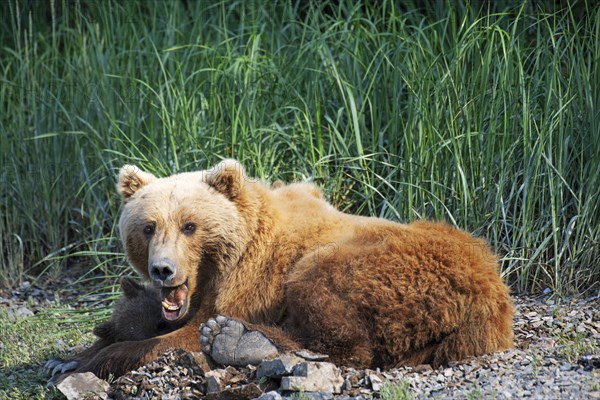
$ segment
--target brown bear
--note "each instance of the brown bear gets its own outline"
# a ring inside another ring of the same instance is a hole
[[[334,363],[358,367],[388,367],[429,363],[436,366],[452,361],[509,348],[513,343],[512,321],[514,309],[508,291],[498,273],[498,261],[485,242],[446,224],[421,221],[406,225],[378,218],[355,216],[340,212],[323,199],[318,189],[308,184],[275,185],[274,189],[262,182],[249,178],[240,164],[232,160],[225,160],[212,169],[158,178],[133,166],[124,166],[119,173],[118,189],[124,205],[119,225],[128,260],[137,271],[160,288],[163,320],[183,325],[172,332],[148,339],[113,343],[73,367],[76,372],[92,371],[101,377],[122,374],[156,358],[170,348],[204,352],[219,363],[239,365],[256,362],[279,351],[304,348],[329,355]]]

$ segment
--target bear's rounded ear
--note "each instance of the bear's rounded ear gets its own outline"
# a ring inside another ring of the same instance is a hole
[[[94,335],[101,339],[104,339],[113,342],[115,333],[113,327],[113,325],[111,321],[107,321],[97,326],[93,329],[93,331]]]
[[[205,182],[230,199],[233,200],[239,196],[246,179],[246,173],[244,168],[237,160],[227,159],[221,162],[211,169],[206,171]]]
[[[130,299],[138,296],[139,293],[143,291],[144,287],[142,285],[132,278],[127,276],[123,276],[120,281],[121,288],[126,298]]]
[[[143,171],[135,165],[125,165],[120,170],[118,178],[117,189],[123,202],[127,203],[133,194],[142,187],[157,179],[154,175]]]

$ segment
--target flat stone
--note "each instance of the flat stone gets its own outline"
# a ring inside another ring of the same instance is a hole
[[[330,400],[334,398],[334,396],[332,393],[324,392],[303,392],[301,398],[307,400]]]
[[[560,365],[559,369],[564,372],[565,371],[570,371],[572,369],[572,365],[568,363],[564,363]]]
[[[107,393],[110,387],[110,385],[105,381],[100,379],[90,372],[84,373],[75,373],[70,375],[57,385],[57,389],[62,393],[63,393],[68,400],[76,400],[86,397],[93,396],[102,399],[106,399],[108,395]]]
[[[207,375],[206,380],[207,393],[214,393],[221,392],[225,388],[220,377],[216,376],[208,376]]]
[[[281,379],[281,390],[291,391],[318,392],[341,393],[341,389],[344,382],[339,369],[333,363],[321,362],[303,362],[295,366],[293,372],[294,376],[286,376]]]
[[[257,378],[267,377],[274,378],[279,378],[287,375],[291,375],[294,367],[301,362],[303,362],[303,360],[295,355],[286,353],[274,359],[261,362],[258,367],[256,373]]]
[[[379,375],[375,374],[369,374],[368,376],[371,387],[374,391],[380,391],[382,385],[384,381]]]

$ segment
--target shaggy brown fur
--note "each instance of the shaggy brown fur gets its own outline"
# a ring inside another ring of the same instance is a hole
[[[102,377],[121,374],[157,357],[168,349],[178,347],[192,352],[200,349],[198,327],[210,317],[220,314],[245,321],[251,327],[262,331],[283,349],[305,348],[330,355],[332,361],[340,364],[364,367],[388,367],[429,363],[435,365],[508,348],[513,344],[512,324],[513,306],[506,287],[499,276],[497,260],[485,242],[443,223],[421,222],[405,225],[381,219],[349,215],[338,211],[323,199],[318,189],[308,184],[277,185],[273,188],[246,177],[244,169],[235,161],[228,160],[207,171],[180,174],[160,179],[133,166],[124,166],[120,172],[118,189],[125,204],[119,225],[128,258],[137,271],[147,278],[157,277],[153,266],[171,265],[173,274],[162,281],[164,298],[180,304],[178,311],[162,311],[184,325],[175,331],[150,339],[113,343],[80,364],[76,372],[91,371]]]

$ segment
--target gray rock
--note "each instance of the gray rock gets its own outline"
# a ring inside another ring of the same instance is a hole
[[[352,389],[352,384],[350,380],[351,379],[345,378],[344,380],[344,384],[342,386],[342,391],[348,391]]]
[[[68,400],[75,400],[83,398],[87,396],[93,396],[102,399],[106,399],[108,390],[111,386],[107,382],[98,378],[92,372],[88,372],[84,373],[75,373],[70,375],[57,385],[57,389],[64,394]]]
[[[319,362],[303,362],[295,366],[293,372],[294,376],[287,376],[282,378],[281,383],[281,390],[292,391],[315,392],[319,392],[340,393],[344,380],[341,375],[340,371],[333,363]]]
[[[382,385],[384,381],[383,380],[379,375],[373,373],[368,375],[369,380],[372,390],[376,391],[380,391]]]
[[[24,306],[21,306],[16,310],[15,315],[19,318],[26,318],[34,315],[34,312]]]
[[[572,365],[569,363],[564,363],[560,365],[560,371],[570,371],[572,369]]]
[[[339,400],[366,400],[366,398],[365,397],[361,395],[355,396],[342,395],[336,398]]]
[[[23,319],[34,315],[34,313],[26,307],[24,306],[20,306],[16,308],[9,308],[8,311],[8,317],[9,321],[14,323],[15,322],[20,319]]]
[[[220,377],[216,376],[207,376],[206,379],[206,387],[207,393],[216,393],[221,391],[225,388],[222,382]]]
[[[282,397],[279,393],[279,392],[273,390],[262,394],[257,400],[280,400],[283,398]]]
[[[334,398],[334,396],[332,393],[318,392],[303,392],[300,398],[307,400],[330,400]],[[296,399],[298,398],[297,394],[296,396],[290,396],[290,399]]]
[[[294,367],[304,360],[292,354],[285,353],[275,359],[262,361],[260,365],[258,366],[256,374],[259,379],[263,377],[278,378],[288,375],[291,375]]]

